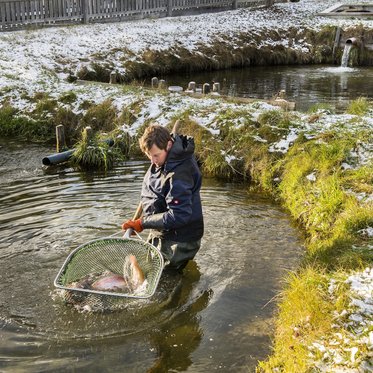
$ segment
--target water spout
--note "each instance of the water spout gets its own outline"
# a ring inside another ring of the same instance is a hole
[[[341,61],[341,67],[345,67],[344,68],[348,66],[350,52],[352,48],[352,47],[357,45],[357,41],[356,38],[353,37],[346,40],[344,49]]]
[[[341,61],[341,67],[347,67],[348,65],[349,55],[352,48],[352,44],[351,43],[347,44],[346,42],[344,49]]]

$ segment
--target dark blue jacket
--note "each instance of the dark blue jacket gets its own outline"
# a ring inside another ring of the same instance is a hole
[[[173,137],[174,143],[167,156],[166,162],[162,167],[158,167],[151,165],[144,178],[141,196],[141,200],[143,209],[143,216],[142,221],[144,229],[154,229],[160,232],[156,235],[161,238],[178,242],[186,242],[198,240],[203,236],[204,225],[203,220],[200,192],[202,177],[194,155],[194,140],[190,137],[175,135]]]

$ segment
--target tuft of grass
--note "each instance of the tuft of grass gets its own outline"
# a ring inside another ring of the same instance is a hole
[[[363,97],[360,97],[350,103],[346,111],[349,114],[362,116],[368,113],[370,105],[367,99]]]
[[[332,114],[334,113],[334,109],[331,105],[324,103],[318,103],[313,105],[308,109],[308,113],[313,114],[317,114],[321,112],[323,113]]]
[[[77,96],[75,92],[71,91],[67,91],[69,92],[64,92],[59,98],[59,102],[61,102],[65,104],[70,104],[76,101],[77,100]]]
[[[33,114],[40,116],[50,116],[55,113],[58,103],[56,100],[48,98],[43,98],[37,102],[35,110],[34,109]]]
[[[93,62],[89,67],[85,66],[82,67],[76,74],[78,79],[92,81],[105,82],[109,82],[110,78],[110,73],[113,69],[109,67],[105,61],[101,62],[101,64],[98,60],[97,62]]]
[[[275,126],[279,126],[281,122],[283,117],[281,112],[279,111],[281,110],[268,110],[259,115],[258,120],[259,124],[262,125]]]
[[[345,190],[351,190],[356,193],[364,193],[368,195],[373,193],[373,165],[369,164],[364,166],[357,169],[349,169],[345,170],[342,176],[341,182]]]
[[[76,144],[75,149],[76,149],[72,157],[72,164],[76,166],[80,167],[84,169],[107,170],[112,168],[114,164],[115,156],[114,151],[110,148],[108,144],[99,139],[97,135],[90,138],[86,130],[82,131],[82,137],[81,141]]]
[[[131,156],[130,155],[134,153],[133,148],[138,147],[138,143],[127,133],[119,129],[116,129],[110,133],[110,138],[111,136],[114,140],[114,144],[112,148],[112,150],[114,153],[116,159],[121,160],[127,159]]]
[[[81,129],[87,126],[90,126],[94,132],[100,131],[105,132],[110,132],[116,128],[117,116],[117,112],[116,108],[112,105],[112,101],[108,99],[101,103],[90,107],[88,109],[83,117],[80,122],[79,127]]]

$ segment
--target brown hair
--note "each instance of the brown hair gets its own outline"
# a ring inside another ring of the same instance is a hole
[[[151,149],[154,144],[161,150],[166,150],[169,141],[172,140],[170,133],[167,129],[157,124],[152,124],[146,128],[145,132],[139,140],[139,144],[142,152],[147,153]]]

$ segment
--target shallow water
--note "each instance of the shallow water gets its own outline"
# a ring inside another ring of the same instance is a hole
[[[128,161],[107,174],[84,173],[63,167],[42,169],[41,158],[53,150],[33,145],[18,145],[3,141],[0,144],[0,330],[0,372],[73,371],[83,369],[92,372],[154,372],[171,371],[210,372],[215,370],[242,372],[253,371],[258,359],[264,359],[270,352],[270,338],[272,334],[272,318],[275,307],[274,297],[282,287],[280,281],[286,271],[295,268],[302,251],[301,235],[281,208],[262,195],[249,193],[244,186],[210,179],[204,179],[202,195],[206,227],[201,249],[194,261],[188,265],[183,276],[162,278],[155,296],[149,300],[136,300],[128,303],[124,310],[111,313],[80,313],[74,308],[63,303],[53,286],[54,279],[67,256],[74,248],[93,239],[118,233],[123,220],[131,217],[137,206],[141,181],[147,166],[143,161]]]
[[[338,112],[344,111],[351,100],[361,97],[373,98],[373,67],[343,68],[339,66],[315,65],[297,65],[295,66],[275,66],[251,67],[210,72],[196,73],[169,76],[163,77],[169,85],[179,85],[186,88],[189,81],[194,81],[198,84],[217,82],[221,84],[221,94],[232,96],[262,99],[271,99],[281,90],[285,90],[287,100],[296,102],[296,110],[306,111],[316,104],[321,103],[328,104]]]

